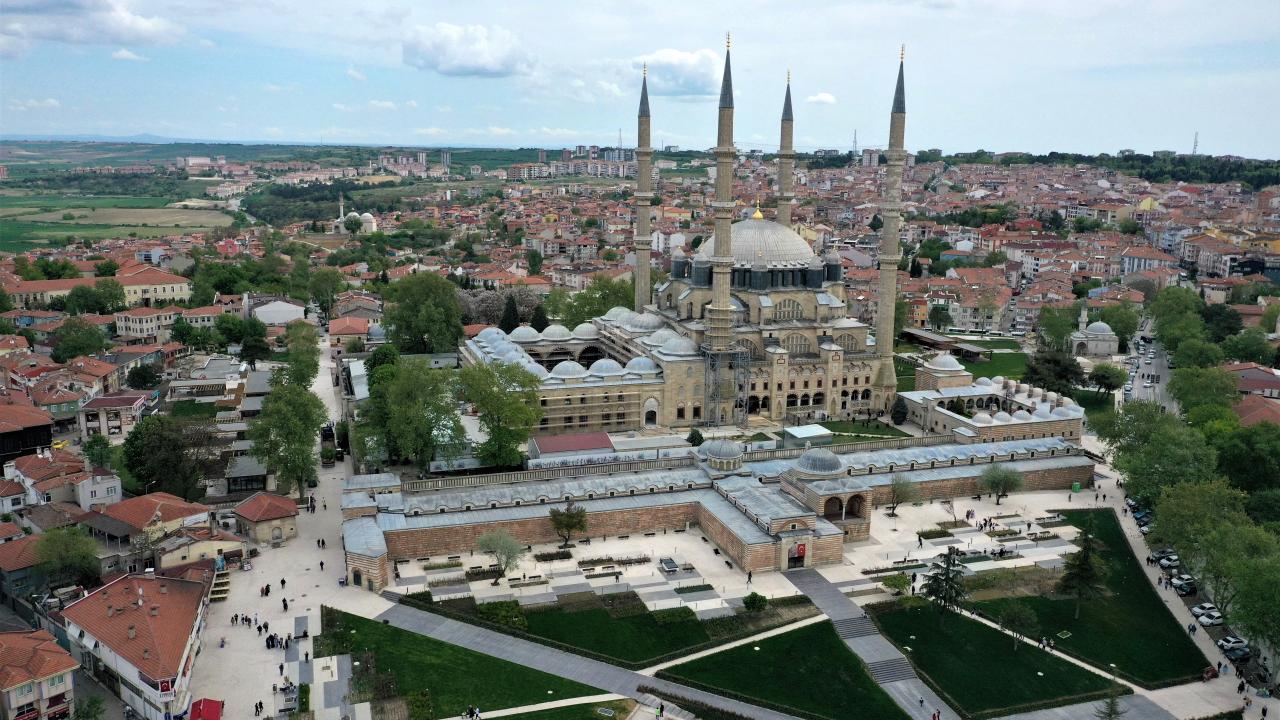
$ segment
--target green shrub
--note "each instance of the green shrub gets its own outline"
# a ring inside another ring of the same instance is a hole
[[[545,562],[571,559],[572,555],[571,551],[567,549],[559,549],[554,551],[538,553],[534,553],[534,559],[539,562]]]
[[[487,621],[526,631],[528,626],[527,622],[517,600],[491,602],[477,605],[477,615]]]
[[[937,539],[945,537],[950,537],[951,533],[945,529],[939,528],[931,528],[916,532],[920,538],[927,539]]]
[[[714,590],[713,584],[698,584],[698,585],[694,585],[678,587],[673,590],[678,594],[687,594]]]
[[[400,598],[400,603],[419,608],[432,605],[434,602],[432,594],[429,590],[406,594]]]
[[[743,598],[743,606],[748,612],[757,613],[764,611],[767,607],[769,602],[767,598],[759,593],[753,592]]]
[[[690,621],[697,621],[697,617],[694,611],[688,607],[683,605],[673,608],[653,611],[652,616],[658,625],[662,625],[677,624]]]

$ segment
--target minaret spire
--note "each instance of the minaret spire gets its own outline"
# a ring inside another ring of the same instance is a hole
[[[706,331],[704,339],[707,356],[704,419],[713,424],[725,424],[744,420],[737,402],[739,389],[735,371],[737,365],[732,336],[733,309],[730,294],[730,285],[733,260],[731,228],[735,204],[732,193],[736,152],[733,142],[733,118],[734,108],[730,56],[731,40],[727,34],[724,71],[718,113],[717,142],[714,150],[716,167],[715,194],[711,205],[714,215],[714,240],[711,260],[711,298],[705,312]]]
[[[896,388],[896,374],[893,367],[894,317],[897,294],[897,266],[901,259],[900,244],[902,182],[906,153],[904,149],[905,119],[904,63],[905,49],[904,45],[900,52],[900,61],[890,120],[889,146],[885,153],[887,162],[883,201],[881,205],[883,221],[878,257],[879,277],[878,307],[876,317],[876,351],[880,366],[877,376],[874,403],[885,409],[890,408]]]
[[[637,145],[636,149],[637,189],[634,197],[636,214],[634,244],[636,260],[634,277],[634,310],[641,313],[651,300],[651,261],[650,257],[651,245],[650,215],[653,195],[652,188],[652,172],[651,123],[647,87],[647,63],[642,70],[642,88],[637,123]]]
[[[794,167],[793,120],[790,80],[790,73],[788,69],[786,88],[781,118],[780,144],[778,158],[778,194],[777,223],[790,228],[793,200]]]

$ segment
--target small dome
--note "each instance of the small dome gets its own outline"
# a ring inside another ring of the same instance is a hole
[[[1060,407],[1052,411],[1053,416],[1061,418],[1070,418],[1075,417],[1075,413],[1073,413],[1071,409],[1064,407]]]
[[[823,264],[822,259],[815,255],[808,262],[808,269],[815,269],[819,270],[823,269]]]
[[[705,442],[699,446],[697,451],[699,455],[706,459],[714,459],[729,460],[739,458],[743,456],[743,450],[740,444],[730,440],[724,439],[716,439]]]
[[[1005,423],[1012,421],[1012,417],[1007,413],[1003,411],[999,411],[992,418],[994,422]]]
[[[1109,335],[1114,334],[1111,328],[1107,323],[1100,321],[1095,321],[1087,326],[1085,333],[1101,335]]]
[[[973,415],[972,420],[973,423],[983,425],[990,425],[993,421],[991,416],[985,412],[978,412]]]
[[[499,357],[500,360],[504,362],[516,364],[521,362],[525,358],[525,354],[518,348],[512,347],[502,353]]]
[[[566,341],[572,339],[572,334],[565,326],[558,324],[551,324],[543,331],[541,336],[543,340],[552,341]]]
[[[353,218],[360,219],[360,215],[354,211],[350,211],[345,217],[345,218],[349,219]]]
[[[639,333],[652,332],[664,327],[664,323],[661,317],[652,313],[644,312],[646,313],[635,314],[623,324],[624,329],[630,332]]]
[[[531,326],[523,325],[514,329],[509,335],[509,339],[517,343],[526,342],[535,342],[541,339],[540,333]]]
[[[604,319],[611,321],[617,321],[626,314],[633,312],[630,310],[622,306],[615,306],[605,313]]]
[[[1033,417],[1039,419],[1044,419],[1052,417],[1049,405],[1041,403],[1037,408],[1033,414]]]
[[[1058,393],[1054,392],[1046,392],[1045,396],[1045,400],[1050,403],[1055,402],[1059,397]]]
[[[613,376],[623,374],[623,367],[615,360],[608,358],[603,358],[595,361],[590,367],[589,371],[592,375],[601,376]]]
[[[928,361],[925,366],[926,368],[936,370],[950,371],[963,370],[963,366],[953,356],[946,352],[940,352]]]
[[[979,377],[975,382],[976,385],[981,386],[990,386],[994,383],[990,378],[984,377]]]
[[[360,219],[363,220],[371,221],[375,219],[373,215],[368,212],[366,212],[360,215]]]
[[[551,372],[552,376],[558,378],[579,378],[584,376],[588,373],[584,367],[575,361],[570,360],[566,360],[557,364]]]
[[[1063,397],[1061,400],[1061,406],[1070,408],[1075,406],[1076,402],[1072,398],[1068,397]]]
[[[832,452],[825,448],[811,448],[803,453],[796,461],[795,467],[804,472],[815,474],[829,474],[841,472],[844,466],[842,461]]]
[[[646,373],[655,373],[659,371],[658,367],[650,358],[642,356],[637,356],[626,363],[625,370],[629,372]]]
[[[525,358],[520,363],[521,367],[540,379],[546,378],[549,374],[549,373],[546,369],[530,358]]]
[[[1005,382],[1005,378],[998,375],[991,378],[991,383],[996,385],[1000,385]]]
[[[476,338],[482,340],[490,340],[501,337],[505,337],[505,333],[500,328],[494,327],[489,327],[482,330],[477,334]]]
[[[640,342],[647,346],[654,347],[659,347],[669,340],[673,338],[679,337],[679,334],[669,328],[664,327],[647,336],[640,338]]]
[[[666,355],[679,356],[685,356],[696,355],[699,349],[692,339],[682,336],[678,336],[670,339],[661,346],[660,351]]]
[[[1033,419],[1030,413],[1023,409],[1020,409],[1015,411],[1012,415],[1012,419],[1019,421],[1027,421]]]
[[[599,337],[599,332],[595,325],[588,322],[584,322],[576,326],[572,332],[574,338],[586,340],[591,339],[595,339]]]

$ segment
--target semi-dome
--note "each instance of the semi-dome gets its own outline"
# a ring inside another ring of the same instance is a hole
[[[553,341],[566,341],[572,339],[572,334],[565,326],[558,324],[551,324],[541,334],[542,340]]]
[[[993,383],[991,379],[986,377],[979,377],[975,382],[976,385],[983,386],[991,386]]]
[[[758,257],[763,257],[770,266],[803,266],[815,255],[809,244],[797,233],[775,222],[761,219],[750,219],[731,225],[732,253],[735,266],[749,268]],[[697,258],[708,259],[712,256],[715,244],[713,235],[698,247]]]
[[[535,376],[540,379],[547,377],[549,373],[546,369],[530,358],[524,358],[520,363],[521,367]]]
[[[1038,419],[1044,419],[1051,417],[1050,405],[1043,403],[1039,404],[1032,416]]]
[[[1059,407],[1052,411],[1053,416],[1061,418],[1070,418],[1075,417],[1075,413],[1071,409],[1064,407]]]
[[[843,463],[833,452],[824,448],[811,448],[803,453],[796,461],[795,467],[804,472],[814,474],[829,474],[843,471]]]
[[[973,415],[971,419],[973,423],[983,425],[988,425],[993,422],[992,418],[987,412],[978,412]]]
[[[608,358],[603,358],[595,361],[590,367],[589,371],[592,375],[603,376],[614,376],[622,374],[624,371],[622,366],[615,360]]]
[[[651,373],[658,372],[659,368],[650,358],[642,356],[637,356],[626,363],[625,370],[629,372],[646,373]]]
[[[640,338],[640,342],[651,347],[660,347],[666,342],[674,338],[679,337],[679,334],[669,328],[664,327],[647,336]]]
[[[926,363],[925,367],[934,370],[955,371],[964,369],[957,359],[946,352],[940,352],[928,361]]]
[[[510,340],[518,343],[523,342],[535,342],[541,339],[540,333],[532,327],[526,325],[522,325],[514,329],[508,336]]]
[[[1107,323],[1100,321],[1096,321],[1086,326],[1086,333],[1101,335],[1109,335],[1114,334],[1113,330]]]
[[[743,450],[740,444],[730,440],[724,439],[716,439],[705,442],[698,447],[698,452],[703,458],[710,459],[717,459],[726,460],[740,458],[743,454]]]
[[[519,363],[524,359],[525,355],[522,351],[517,348],[513,347],[504,351],[498,358],[500,360],[507,363]]]
[[[599,337],[599,332],[595,325],[585,322],[578,325],[573,329],[572,334],[574,338],[584,340],[595,339]]]
[[[682,336],[678,336],[670,339],[661,346],[660,351],[666,355],[683,356],[696,355],[699,349],[692,339]]]
[[[646,312],[644,313],[636,313],[623,323],[624,330],[635,333],[651,332],[662,328],[665,324],[660,316],[653,313]]]
[[[584,376],[588,373],[584,367],[575,361],[570,360],[566,360],[557,364],[551,371],[551,376],[564,379],[571,378],[579,378]]]
[[[1006,412],[1001,411],[996,413],[992,417],[994,422],[1006,423],[1012,421],[1013,418]]]

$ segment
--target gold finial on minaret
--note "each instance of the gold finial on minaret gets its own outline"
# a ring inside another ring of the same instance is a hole
[[[726,50],[731,49],[731,33],[726,32]]]
[[[900,45],[900,62],[903,62],[905,59],[905,44],[901,44],[903,45]]]

